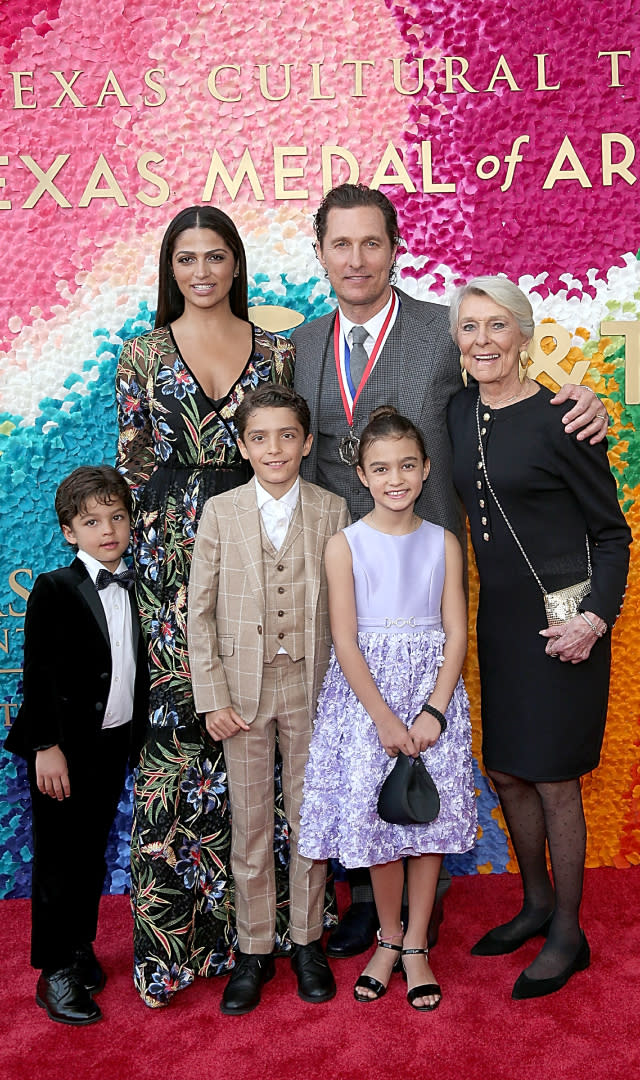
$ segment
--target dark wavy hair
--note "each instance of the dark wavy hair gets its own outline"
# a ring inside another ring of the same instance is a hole
[[[364,456],[366,452],[373,443],[379,439],[408,437],[417,443],[423,462],[428,458],[422,434],[416,426],[410,420],[399,413],[392,405],[376,407],[369,415],[369,421],[360,437],[358,460],[359,467],[363,468]]]
[[[236,226],[228,215],[215,206],[189,206],[177,214],[166,229],[161,245],[158,275],[158,294],[155,327],[165,326],[180,317],[184,310],[184,298],[178,287],[172,272],[171,261],[178,236],[186,230],[192,228],[211,229],[219,235],[234,255],[238,276],[234,277],[229,296],[231,311],[240,318],[248,322],[248,286],[245,250]]]
[[[261,408],[289,408],[294,414],[303,429],[305,440],[309,434],[311,424],[310,411],[305,399],[290,387],[280,384],[263,383],[258,388],[248,391],[234,414],[234,422],[240,438],[244,440],[246,427],[251,416]]]
[[[121,499],[130,517],[132,513],[132,499],[130,489],[125,479],[115,468],[105,465],[99,466],[81,466],[77,468],[60,483],[55,496],[55,508],[60,526],[70,527],[74,517],[85,512],[87,501],[93,498],[98,502],[107,505],[117,498]]]
[[[380,191],[361,184],[344,183],[326,193],[313,219],[314,230],[318,246],[322,248],[328,225],[328,216],[331,209],[351,209],[361,207],[375,207],[381,211],[383,218],[386,232],[392,248],[399,244],[401,240],[398,229],[397,212],[392,202]],[[390,282],[395,279],[395,261],[390,270]]]

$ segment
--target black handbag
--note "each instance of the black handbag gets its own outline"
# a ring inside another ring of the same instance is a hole
[[[379,816],[389,823],[400,825],[425,824],[430,823],[438,816],[440,808],[440,798],[435,784],[420,757],[412,758],[400,752],[393,767],[385,780],[379,794],[377,807]]]

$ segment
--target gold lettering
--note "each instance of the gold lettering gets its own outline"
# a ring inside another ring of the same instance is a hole
[[[543,184],[543,190],[551,190],[558,180],[577,180],[583,188],[592,188],[592,185],[568,136],[566,135]],[[572,167],[566,170],[562,168],[566,159]]]
[[[19,583],[17,579],[18,575],[26,574],[31,580],[33,576],[31,568],[22,567],[16,569],[9,574],[8,583],[12,591],[22,599],[26,601],[29,596],[29,590]],[[16,612],[10,603],[9,610],[10,615],[17,617],[24,617],[26,610]]]
[[[354,65],[354,92],[352,96],[359,97],[365,96],[363,88],[363,70],[364,66],[374,66],[376,61],[370,60],[346,60],[342,62],[342,66]]]
[[[391,141],[389,141],[374,174],[370,184],[371,188],[378,188],[382,186],[401,185],[408,193],[416,193],[416,187],[411,179],[398,150]],[[392,164],[396,172],[388,176],[386,170]]]
[[[95,107],[103,107],[104,99],[107,96],[115,96],[118,100],[120,106],[130,107],[130,105],[126,100],[113,71],[110,69]],[[120,205],[127,205],[125,203]],[[81,202],[79,205],[83,205]]]
[[[323,144],[321,150],[323,195],[335,186],[333,175],[333,157],[340,158],[349,165],[349,174],[347,180],[340,180],[340,183],[358,184],[359,175],[359,166],[357,160],[351,151],[338,145]]]
[[[3,199],[0,202],[0,210],[6,210],[12,208],[11,200]],[[9,157],[6,155],[0,155],[0,167],[5,167],[9,165]],[[6,187],[6,177],[2,176],[0,178],[0,189]]]
[[[163,79],[165,74],[164,69],[158,68],[146,71],[144,78],[144,82],[147,87],[158,94],[158,100],[150,100],[146,95],[143,99],[144,106],[155,107],[162,105],[167,99],[167,94],[163,84],[153,80],[150,76],[158,75]]]
[[[8,729],[11,725],[11,709],[18,709],[18,703],[10,702],[4,702],[0,703],[0,707],[4,713],[4,726]]]
[[[543,372],[548,375],[559,387],[568,381],[579,386],[590,365],[590,359],[576,362],[569,375],[559,363],[566,358],[571,346],[571,334],[562,326],[554,322],[544,322],[537,326],[528,347],[528,351],[532,362],[527,369],[528,375],[534,379]],[[542,341],[546,338],[552,338],[555,342],[555,346],[547,353],[542,346]]]
[[[138,159],[136,164],[137,170],[142,179],[148,182],[158,189],[158,194],[150,195],[143,191],[137,192],[135,197],[144,204],[151,207],[159,206],[167,202],[170,196],[170,187],[164,178],[159,176],[148,169],[148,165],[152,163],[157,164],[164,162],[163,156],[155,152],[145,152]]]
[[[624,337],[625,357],[625,403],[632,405],[640,404],[640,321],[602,321],[600,328],[601,335],[608,336],[618,335]]]
[[[631,50],[616,50],[614,51],[600,51],[598,54],[598,59],[604,56],[609,56],[611,59],[611,78],[610,87],[620,87],[623,85],[620,81],[619,76],[619,56],[631,57]]]
[[[259,201],[264,200],[264,195],[252,157],[247,146],[244,151],[233,180],[216,149],[212,155],[211,161],[201,201],[206,202],[211,200],[217,178],[220,178],[232,200],[236,198],[241,184],[245,177],[249,180],[255,199]]]
[[[0,631],[0,635],[4,634],[4,640],[0,639],[0,650],[6,654],[8,654],[9,648],[8,632],[8,628],[6,628],[2,631]]]
[[[129,205],[114,175],[103,154],[101,153],[78,203],[78,207],[87,207],[93,198],[110,199],[115,199],[118,205],[125,207]],[[102,187],[97,186],[103,179],[106,186]]]
[[[547,53],[541,54],[534,54],[537,62],[537,85],[536,89],[539,91],[551,91],[560,89],[560,84],[548,85],[546,81],[546,61]]]
[[[217,87],[217,77],[220,72],[226,70],[234,70],[239,76],[241,73],[241,69],[239,65],[233,64],[224,64],[214,67],[210,72],[207,81],[207,86],[210,93],[215,99],[225,103],[237,102],[241,100],[241,93],[234,97],[226,97],[220,93]]]
[[[455,182],[436,183],[433,179],[432,168],[432,150],[431,141],[424,141],[421,143],[422,161],[423,185],[423,191],[426,193],[455,192],[456,188]]]
[[[59,154],[45,173],[29,155],[20,155],[21,160],[39,181],[23,205],[26,210],[34,207],[46,191],[60,207],[70,208],[71,204],[52,181],[69,158],[70,154]]]
[[[335,98],[335,93],[323,94],[321,88],[320,79],[323,62],[311,62],[312,74],[312,91],[311,100],[330,100]]]
[[[38,106],[36,100],[28,104],[23,101],[23,93],[36,94],[32,85],[22,85],[22,77],[33,78],[33,71],[14,71],[10,72],[13,80],[14,102],[13,109],[34,109]]]
[[[290,74],[292,63],[285,63],[280,65],[284,70],[285,74],[285,88],[283,93],[279,95],[272,95],[269,90],[268,85],[268,72],[271,64],[258,64],[259,76],[260,92],[265,99],[271,101],[281,101],[289,96],[291,88]]]
[[[415,60],[418,66],[418,81],[416,86],[411,89],[405,89],[402,83],[401,66],[403,62],[401,58],[392,58],[394,89],[402,95],[414,95],[418,93],[422,90],[424,83],[424,58],[420,57]]]
[[[86,107],[77,96],[72,88],[78,77],[83,73],[82,70],[74,70],[71,80],[68,82],[61,71],[51,71],[51,73],[57,80],[63,88],[63,92],[52,107],[59,108],[65,97],[69,97],[72,103],[75,108],[84,108]]]
[[[512,91],[520,91],[520,89],[515,81],[505,57],[501,54],[493,74],[489,85],[486,92],[493,92],[495,84],[498,80],[504,80],[508,83],[509,87]]]
[[[445,68],[445,88],[444,93],[458,93],[459,91],[453,89],[453,81],[459,82],[464,89],[469,92],[474,93],[479,92],[464,78],[469,66],[468,62],[464,57],[454,56],[444,56]],[[456,74],[453,70],[453,63],[456,62],[460,64],[460,71]]]
[[[520,135],[514,141],[510,153],[505,156],[505,163],[507,166],[507,171],[505,179],[500,189],[503,192],[509,189],[512,185],[516,164],[523,160],[520,150],[520,145],[529,143],[530,139],[529,135]]]
[[[613,174],[620,175],[629,185],[633,185],[638,178],[627,168],[633,163],[635,156],[635,148],[631,139],[620,133],[603,133],[601,138],[602,144],[602,160],[603,186],[611,186]],[[615,142],[624,147],[624,154],[622,160],[618,162],[612,162],[612,149]]]
[[[284,199],[308,199],[308,189],[304,188],[290,189],[285,188],[284,181],[288,178],[298,178],[304,176],[304,167],[298,166],[284,166],[285,158],[296,156],[307,157],[307,146],[273,146],[274,162],[274,184],[275,198],[279,200]]]

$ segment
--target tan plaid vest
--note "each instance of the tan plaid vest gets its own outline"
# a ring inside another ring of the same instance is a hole
[[[305,569],[302,518],[299,501],[280,551],[276,552],[261,523],[265,597],[265,620],[264,661],[271,663],[282,646],[294,661],[304,658],[305,600]]]

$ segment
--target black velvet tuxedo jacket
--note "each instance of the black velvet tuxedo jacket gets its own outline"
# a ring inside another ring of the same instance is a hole
[[[112,660],[106,617],[99,595],[83,562],[77,557],[70,566],[39,575],[28,600],[25,623],[23,703],[5,742],[6,750],[30,759],[38,746],[58,743],[68,759],[79,763],[95,750],[105,711],[111,683]],[[147,719],[148,672],[146,650],[143,643],[133,590],[128,593],[132,616],[132,636],[136,668],[130,761],[136,765],[142,743]]]
[[[431,473],[415,506],[418,515],[463,536],[463,514],[452,482],[452,452],[447,427],[447,408],[450,400],[462,387],[458,347],[451,340],[447,307],[415,299],[396,288],[401,301],[398,319],[399,335],[394,335],[395,346],[390,337],[383,348],[383,355],[391,352],[393,384],[382,390],[382,398],[376,405],[392,403],[422,431],[431,461]],[[307,399],[311,413],[313,434],[316,440],[323,406],[320,391],[325,364],[334,367],[333,330],[337,312],[311,321],[296,329],[292,336],[296,351],[294,386],[297,391]],[[340,470],[334,490],[346,497],[353,517],[357,516],[348,494],[349,486],[358,491],[360,484],[354,468],[338,463],[335,467]],[[302,463],[300,472],[307,479],[317,483],[317,441]]]

